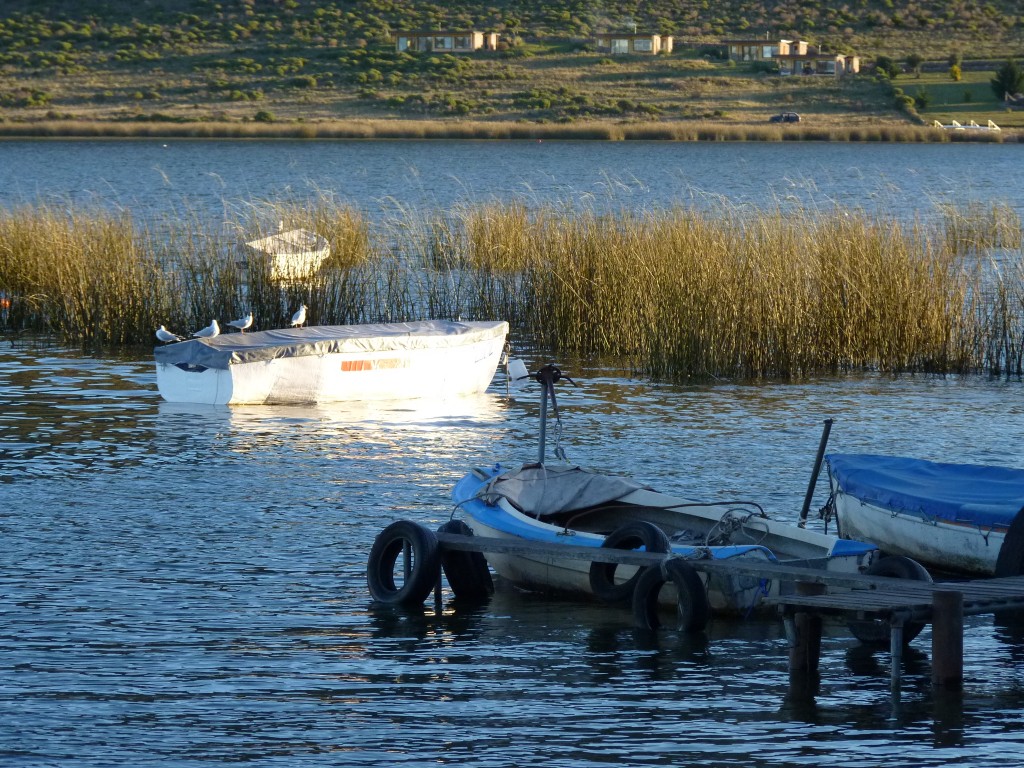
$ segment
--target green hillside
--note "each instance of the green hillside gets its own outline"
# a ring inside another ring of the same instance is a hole
[[[10,125],[47,121],[192,123],[214,121],[268,123],[403,119],[548,122],[601,121],[715,121],[727,124],[760,124],[777,111],[799,111],[819,125],[852,125],[916,119],[913,111],[900,110],[891,85],[866,74],[838,81],[828,78],[784,78],[755,65],[739,65],[722,59],[720,41],[730,38],[803,39],[831,52],[855,54],[867,62],[884,55],[902,61],[917,55],[938,86],[947,85],[943,104],[929,98],[924,123],[958,114],[954,100],[973,115],[1011,125],[1024,123],[1019,113],[1003,114],[994,96],[982,87],[1000,61],[1024,58],[1024,11],[1016,0],[989,2],[857,0],[832,8],[802,1],[758,2],[753,0],[613,2],[416,2],[412,0],[341,2],[302,0],[108,0],[104,2],[5,0],[0,7],[0,121]],[[490,30],[500,33],[499,51],[469,55],[397,53],[392,38],[398,30]],[[635,29],[675,36],[675,51],[658,57],[610,56],[597,52],[592,38],[597,31]],[[963,57],[964,89],[946,77],[952,55]],[[930,85],[907,73],[894,82],[911,96]]]

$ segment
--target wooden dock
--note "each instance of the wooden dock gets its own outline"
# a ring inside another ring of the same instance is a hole
[[[850,621],[876,620],[889,625],[892,686],[897,690],[900,684],[904,628],[911,623],[932,624],[932,682],[935,687],[956,690],[963,686],[963,616],[989,614],[1000,611],[1024,609],[1024,576],[1013,577],[944,582],[930,582],[872,578],[870,584],[850,589],[830,589],[826,586],[797,580],[797,594],[768,599],[767,603],[777,605],[783,617],[791,647],[790,662],[791,675],[817,674],[820,651],[821,616],[838,615]]]
[[[765,599],[765,604],[776,606],[783,620],[790,643],[790,679],[817,675],[820,652],[822,620],[824,615],[840,616],[849,622],[874,620],[888,625],[893,690],[899,689],[905,626],[912,624],[932,624],[933,686],[946,689],[960,689],[963,679],[963,617],[1007,610],[1024,610],[1024,576],[949,582],[930,582],[855,574],[832,573],[816,568],[736,558],[727,560],[687,559],[689,565],[702,572],[747,576],[786,583],[792,593]],[[536,556],[640,566],[659,566],[672,555],[626,550],[519,541],[444,533],[436,534],[441,547],[459,551]]]

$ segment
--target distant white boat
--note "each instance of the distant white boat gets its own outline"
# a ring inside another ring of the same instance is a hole
[[[209,339],[196,339],[155,348],[158,390],[166,401],[214,404],[275,404],[346,401],[374,401],[445,397],[483,392],[490,384],[504,348],[508,325],[505,321],[460,322],[435,320],[404,323],[305,327],[222,335]]]
[[[295,229],[280,232],[244,243],[248,258],[242,265],[253,269],[252,260],[258,259],[273,280],[293,280],[307,278],[319,270],[330,254],[330,245],[326,238],[305,229]]]

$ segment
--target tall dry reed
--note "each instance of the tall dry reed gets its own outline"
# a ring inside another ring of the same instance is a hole
[[[289,207],[240,218],[233,231],[207,232],[199,222],[179,221],[145,231],[123,216],[29,208],[0,215],[0,292],[12,305],[0,320],[10,330],[37,329],[93,345],[150,343],[157,323],[188,331],[253,310],[257,328],[281,327],[300,302],[307,304],[312,324],[398,321],[423,318],[507,319],[516,341],[540,346],[550,354],[612,358],[633,369],[664,379],[790,377],[855,369],[951,372],[1020,372],[1024,350],[1024,276],[1019,249],[1019,224],[1003,208],[963,210],[929,226],[841,211],[826,213],[777,210],[712,214],[682,208],[642,213],[625,210],[605,212],[511,202],[459,207],[449,211],[420,213],[401,210],[371,224],[358,212],[326,203]],[[257,264],[240,272],[238,240],[262,234],[254,221],[280,218],[289,227],[311,228],[329,237],[334,255],[325,268],[305,279],[281,281]],[[971,240],[987,248],[964,248]]]

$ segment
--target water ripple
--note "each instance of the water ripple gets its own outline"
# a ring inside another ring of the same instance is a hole
[[[0,762],[16,765],[195,766],[227,761],[266,765],[319,765],[586,766],[591,764],[729,766],[783,765],[936,766],[957,762],[995,768],[1024,745],[1024,636],[983,616],[968,621],[964,694],[952,703],[932,693],[927,652],[908,651],[902,696],[889,692],[888,655],[864,652],[841,627],[830,628],[823,642],[821,691],[811,700],[789,695],[786,640],[776,620],[714,621],[705,637],[637,634],[622,611],[501,591],[485,608],[401,611],[372,607],[365,586],[365,558],[376,532],[397,517],[438,525],[451,514],[448,490],[472,464],[533,458],[538,401],[529,389],[506,399],[503,385],[456,408],[332,407],[209,408],[160,403],[150,360],[83,359],[74,352],[0,346],[0,534],[4,542],[0,584]],[[569,457],[702,497],[730,494],[762,500],[775,514],[795,516],[802,500],[823,417],[833,417],[835,449],[892,451],[936,458],[1024,465],[1015,449],[1024,419],[1020,383],[979,379],[852,377],[793,384],[670,387],[584,369],[569,372],[584,385],[559,397]],[[927,629],[914,647],[928,649]]]

